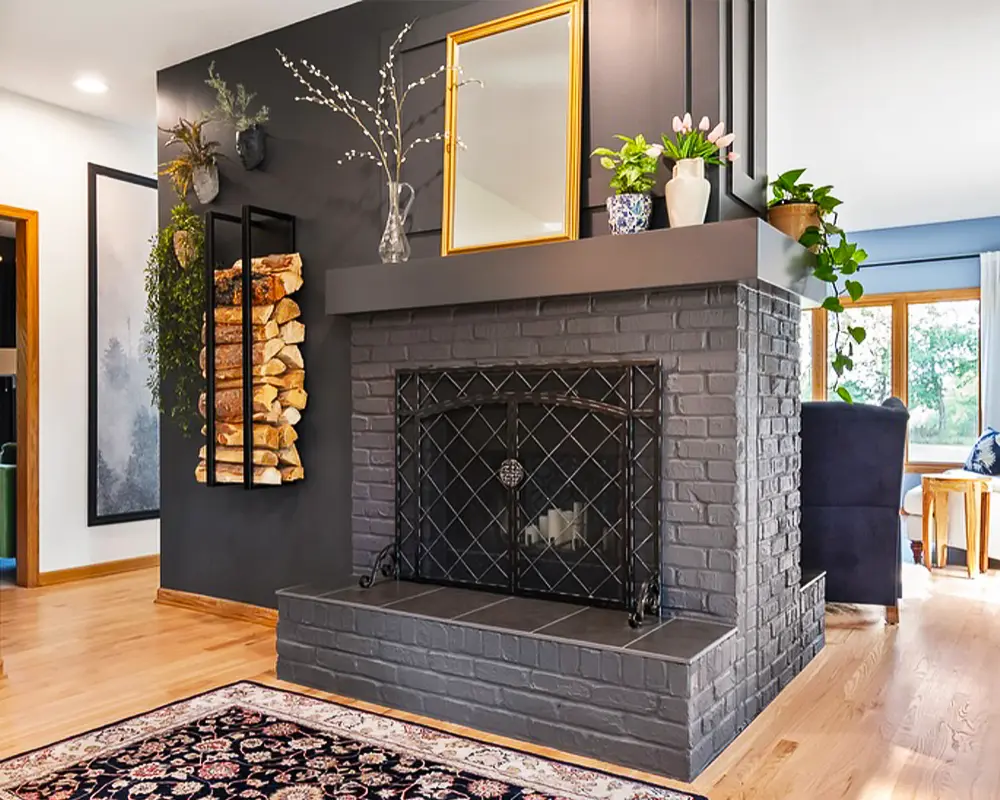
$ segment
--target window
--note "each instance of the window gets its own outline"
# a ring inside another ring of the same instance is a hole
[[[801,316],[799,341],[800,359],[800,396],[803,401],[813,400],[812,393],[812,359],[813,337],[812,326],[814,314],[810,311],[804,311]]]
[[[843,376],[843,383],[856,402],[879,404],[892,395],[892,305],[867,305],[847,308],[839,321],[836,315],[828,314],[828,341],[827,382],[828,390],[836,384],[836,376],[828,363],[833,354],[838,322],[841,329],[841,338],[847,337],[846,326],[862,326],[867,333],[864,345],[855,348],[854,369]]]
[[[911,415],[906,467],[912,471],[927,471],[959,465],[965,460],[980,430],[979,344],[979,289],[968,289],[871,296],[847,307],[839,325],[862,325],[868,334],[863,345],[855,348],[855,367],[841,379],[856,401],[877,404],[894,395],[907,403]],[[828,361],[818,365],[811,352],[833,353],[837,322],[835,316],[820,309],[804,313],[800,342],[803,350],[802,399],[835,398],[832,388],[836,380]],[[814,344],[817,335],[825,340]]]
[[[911,304],[908,309],[907,395],[911,418],[909,428],[909,461],[928,464],[964,462],[979,431],[979,382],[978,378],[979,348],[979,300],[964,300]]]

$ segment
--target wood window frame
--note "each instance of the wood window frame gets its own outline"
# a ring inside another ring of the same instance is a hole
[[[888,306],[892,308],[891,325],[891,392],[908,406],[908,337],[909,307],[913,305],[952,301],[981,300],[979,287],[968,288],[891,293],[865,296],[855,303],[846,298],[841,299],[845,308],[860,307]],[[812,400],[828,400],[827,375],[829,361],[828,312],[820,307],[808,311],[812,316]],[[935,473],[962,466],[962,463],[922,463],[909,461],[909,443],[907,439],[905,463],[905,471],[916,473]],[[978,349],[980,362],[977,368],[978,428],[982,428],[981,360],[981,345]]]

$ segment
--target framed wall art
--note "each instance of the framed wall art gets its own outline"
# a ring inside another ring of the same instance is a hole
[[[144,270],[152,238],[157,232],[157,180],[94,164],[88,164],[89,284],[88,524],[92,526],[159,517],[159,413],[148,385],[149,371],[144,346],[147,333]]]

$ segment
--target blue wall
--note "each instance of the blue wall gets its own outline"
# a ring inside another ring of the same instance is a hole
[[[861,272],[860,278],[867,294],[979,287],[979,253],[1000,249],[1000,216],[979,219],[853,232],[850,237],[868,252],[869,258]]]
[[[978,287],[980,283],[979,252],[1000,250],[1000,217],[987,218],[855,232],[849,236],[868,252],[869,257],[859,276],[867,295],[890,293]],[[920,475],[908,472],[904,476],[903,493],[920,484]]]

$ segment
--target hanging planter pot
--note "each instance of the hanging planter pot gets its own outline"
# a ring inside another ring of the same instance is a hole
[[[798,242],[808,227],[820,227],[819,207],[816,203],[800,202],[776,204],[768,209],[768,222],[794,240]]]
[[[174,231],[172,239],[172,247],[179,264],[184,268],[188,267],[194,262],[197,257],[197,249],[192,232],[182,229]]]
[[[195,194],[201,204],[210,204],[219,195],[219,172],[216,164],[211,164],[195,167],[193,171],[192,182]]]
[[[243,130],[236,131],[236,149],[241,162],[245,170],[253,170],[263,162],[266,152],[266,133],[261,126],[255,124]]]
[[[703,224],[706,216],[711,189],[710,183],[704,176],[705,163],[702,157],[677,160],[673,169],[673,176],[666,184],[665,193],[670,228]]]
[[[612,235],[624,235],[638,233],[648,230],[652,209],[652,199],[649,193],[625,193],[607,197],[607,208],[609,216],[609,227]]]

